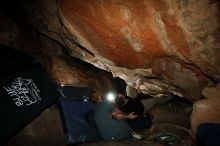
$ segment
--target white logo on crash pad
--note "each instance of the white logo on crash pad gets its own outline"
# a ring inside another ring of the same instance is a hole
[[[38,93],[40,92],[40,91],[36,85],[33,81],[32,79],[24,79],[20,77],[17,77],[14,82],[12,82],[11,86],[5,87],[3,87],[12,98],[13,96],[13,100],[14,102],[17,106],[21,106],[23,105],[28,106],[35,103],[39,101],[41,101],[41,99]]]

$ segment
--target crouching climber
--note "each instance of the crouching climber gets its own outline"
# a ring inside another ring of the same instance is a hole
[[[103,98],[101,94],[97,91],[95,91],[93,95],[93,99],[95,99],[96,103],[94,111],[94,120],[99,132],[101,136],[104,140],[111,140],[115,141],[127,139],[142,140],[143,140],[143,137],[140,135],[134,132],[130,126],[129,126],[125,120],[130,119],[128,120],[132,120],[136,118],[137,116],[132,112],[128,114],[126,114],[120,111],[118,107],[117,109],[117,105],[112,102],[110,102]]]
[[[159,104],[163,104],[171,100],[172,96],[169,96],[165,97],[160,95],[160,94],[153,98],[152,96],[142,94],[140,89],[141,81],[142,80],[137,80],[135,84],[136,84],[136,89],[128,85],[126,87],[126,92],[123,92],[121,89],[117,94],[115,100],[116,103],[120,109],[122,111],[127,114],[133,112],[137,117],[133,120],[127,119],[128,124],[135,130],[141,130],[146,129],[150,127],[152,123],[150,115],[148,113],[154,106]]]

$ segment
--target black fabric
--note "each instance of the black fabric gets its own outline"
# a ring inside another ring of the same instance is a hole
[[[202,123],[204,124],[200,124],[197,129],[197,139],[199,142],[201,146],[220,146],[220,124],[214,123]]]
[[[135,131],[142,131],[147,129],[151,127],[152,125],[152,120],[150,115],[148,114],[144,114],[146,115],[140,116],[132,120],[127,120],[129,126]]]
[[[0,52],[1,50],[0,59],[0,64],[1,70],[0,74],[1,79],[0,86],[0,113],[1,117],[0,124],[0,144],[5,143],[9,138],[15,134],[24,127],[30,122],[46,108],[54,102],[58,96],[58,93],[54,84],[50,81],[41,65],[35,62],[34,58],[26,54],[4,46],[0,46]]]
[[[125,97],[129,99],[124,105],[120,107],[121,110],[127,114],[132,113],[130,112],[134,112],[136,115],[141,116],[144,114],[144,106],[141,102],[141,96],[139,96],[133,99],[128,97]]]
[[[128,99],[127,103],[123,104],[125,105],[120,106],[120,109],[127,114],[134,112],[134,114],[138,115],[138,117],[132,120],[127,120],[127,121],[129,125],[133,130],[138,131],[146,129],[151,127],[152,123],[152,120],[149,114],[145,113],[144,115],[144,106],[141,102],[142,99],[143,101],[143,95],[142,93],[138,93],[136,98],[134,98],[134,99],[127,96],[124,98]]]
[[[62,96],[58,102],[58,106],[60,111],[65,135],[67,144],[70,145],[75,145],[81,143],[90,142],[94,142],[100,140],[100,137],[98,132],[94,123],[93,114],[94,106],[95,104],[89,101],[88,98],[92,91],[91,88],[85,87],[64,86],[59,88],[59,92],[60,91]]]

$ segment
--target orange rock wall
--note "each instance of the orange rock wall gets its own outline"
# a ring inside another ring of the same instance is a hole
[[[191,58],[182,29],[178,26],[174,15],[169,14],[168,7],[162,0],[156,1],[150,0],[137,2],[132,0],[126,1],[102,1],[76,0],[73,4],[71,0],[65,0],[61,2],[61,9],[64,16],[74,29],[75,28],[82,35],[101,56],[113,61],[116,66],[122,66],[128,68],[146,68],[151,66],[151,63],[154,57],[163,56],[165,55],[166,49],[171,49],[169,45],[175,45],[180,54],[187,58]],[[169,39],[170,42],[165,42],[165,39]]]

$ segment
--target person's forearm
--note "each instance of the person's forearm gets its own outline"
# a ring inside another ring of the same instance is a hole
[[[112,115],[115,119],[119,120],[123,120],[130,119],[128,115],[117,113],[112,113]]]

